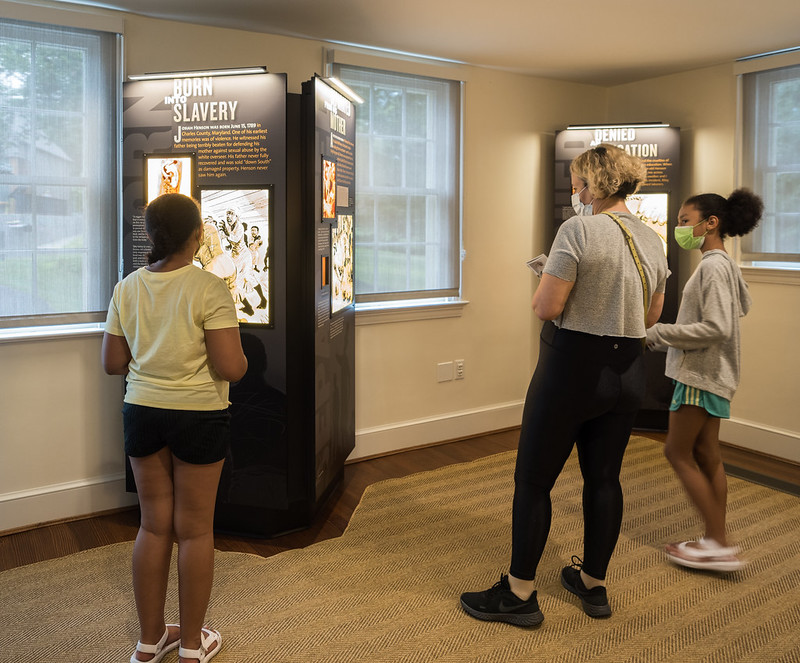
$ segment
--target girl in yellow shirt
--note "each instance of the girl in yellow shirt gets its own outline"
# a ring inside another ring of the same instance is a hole
[[[183,663],[205,663],[219,652],[222,642],[219,632],[203,626],[213,579],[213,516],[217,488],[229,440],[228,383],[243,378],[248,365],[242,349],[234,303],[223,280],[191,264],[203,238],[203,226],[198,203],[185,196],[171,192],[154,199],[145,210],[145,229],[154,246],[147,264],[117,284],[109,308],[102,348],[102,364],[107,374],[126,375],[127,386],[123,409],[125,448],[134,474],[140,503],[141,523],[133,551],[133,583],[141,636],[130,662],[159,661],[176,646]],[[178,542],[180,624],[165,624],[164,610],[173,538]]]

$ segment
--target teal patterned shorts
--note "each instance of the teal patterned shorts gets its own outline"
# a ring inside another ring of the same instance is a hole
[[[684,384],[676,381],[673,396],[669,409],[676,412],[683,404],[701,407],[707,411],[709,415],[723,419],[730,419],[730,401],[712,393],[693,387]]]

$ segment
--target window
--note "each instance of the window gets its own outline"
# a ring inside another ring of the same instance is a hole
[[[743,184],[763,197],[766,212],[758,228],[742,239],[742,260],[758,266],[800,268],[800,66],[790,66],[777,69],[748,73],[743,76]]]
[[[335,74],[365,101],[357,107],[356,151],[356,191],[355,290],[357,303],[459,296],[460,290],[460,184],[461,82],[388,72],[347,65],[336,65]]]
[[[0,328],[102,320],[117,276],[117,49],[116,34],[0,19],[0,216]]]

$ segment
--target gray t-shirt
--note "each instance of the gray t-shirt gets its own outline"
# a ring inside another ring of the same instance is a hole
[[[586,216],[575,216],[563,223],[558,230],[543,272],[574,283],[563,312],[554,322],[558,327],[601,336],[643,338],[646,334],[641,278],[622,230],[613,219],[604,214]],[[669,272],[662,238],[631,213],[614,212],[630,231],[648,283],[648,300],[654,292],[664,293]]]

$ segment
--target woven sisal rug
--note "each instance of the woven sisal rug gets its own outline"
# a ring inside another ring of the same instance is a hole
[[[726,576],[684,570],[668,564],[661,553],[663,543],[698,535],[698,522],[655,441],[633,437],[622,470],[627,509],[622,533],[609,574],[609,596],[614,614],[609,620],[592,620],[583,614],[578,601],[559,586],[559,570],[575,554],[581,554],[581,483],[574,455],[553,492],[554,526],[539,571],[539,601],[546,618],[541,627],[525,629],[473,620],[462,612],[458,599],[461,591],[488,588],[509,566],[511,510],[513,451],[369,486],[344,536],[266,559],[241,553],[217,552],[215,586],[207,622],[223,631],[224,648],[213,662],[422,662],[581,661],[772,662],[800,661],[800,498],[737,479],[729,479],[729,528],[750,562],[744,571]],[[138,634],[129,578],[131,544],[126,542],[0,573],[0,662],[127,662]],[[168,621],[178,617],[173,597],[168,605]],[[174,651],[164,661],[178,661]]]

